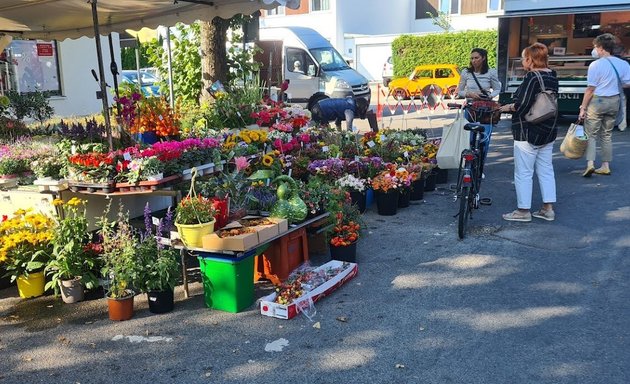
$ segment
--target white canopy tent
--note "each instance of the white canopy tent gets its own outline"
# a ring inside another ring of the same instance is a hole
[[[239,13],[250,14],[261,9],[268,9],[283,5],[293,8],[299,7],[299,0],[85,0],[1,0],[0,5],[0,34],[27,39],[53,39],[60,40],[85,36],[92,37],[113,32],[121,32],[127,29],[139,30],[143,27],[155,28],[160,25],[173,25],[178,22],[191,23],[197,20],[211,20],[215,17],[229,18]],[[100,41],[95,39],[98,58],[100,87],[110,148],[112,143],[106,88]]]

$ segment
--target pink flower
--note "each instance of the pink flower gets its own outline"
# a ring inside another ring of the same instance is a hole
[[[248,167],[249,166],[249,162],[246,157],[242,156],[241,157],[237,157],[234,159],[237,170],[238,171],[240,171]]]

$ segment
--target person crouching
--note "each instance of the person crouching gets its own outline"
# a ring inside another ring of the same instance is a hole
[[[320,100],[311,107],[312,119],[319,124],[327,124],[334,120],[337,129],[341,129],[341,121],[346,120],[346,130],[352,131],[354,117],[357,116],[361,119],[365,119],[367,114],[369,103],[366,99],[362,98],[355,99],[351,97],[345,98],[328,98]]]

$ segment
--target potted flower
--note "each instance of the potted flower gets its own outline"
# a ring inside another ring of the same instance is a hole
[[[33,213],[26,210],[20,209],[10,218],[3,216],[0,226],[0,264],[4,264],[6,271],[5,277],[10,276],[12,282],[17,280],[18,290],[20,297],[25,298],[35,297],[43,295],[45,282],[44,269],[48,261],[51,250],[51,241],[53,237],[55,223],[51,218],[40,213]]]
[[[332,185],[324,181],[325,180],[318,176],[311,176],[303,188],[300,188],[302,198],[307,207],[309,216],[317,216],[323,212],[331,198],[333,191]]]
[[[396,177],[400,182],[398,206],[400,208],[404,208],[410,206],[410,200],[411,188],[412,176],[409,172],[405,167],[398,167],[395,172]]]
[[[102,275],[108,279],[108,289],[107,293],[109,318],[115,321],[129,320],[133,315],[133,302],[135,293],[131,288],[137,276],[138,266],[136,255],[138,245],[138,241],[134,235],[128,217],[120,207],[116,220],[111,223],[107,217],[111,203],[106,209],[105,213],[99,222],[100,234],[102,241],[102,250],[101,257],[103,262]]]
[[[180,269],[178,261],[178,252],[172,248],[167,248],[158,242],[158,237],[162,235],[163,228],[169,228],[172,221],[172,214],[170,207],[165,218],[161,220],[154,235],[151,217],[151,211],[147,203],[144,211],[145,225],[145,230],[137,250],[137,256],[139,268],[134,284],[135,288],[147,294],[150,312],[159,314],[172,311],[174,306],[174,289],[180,279]]]
[[[359,178],[351,174],[347,174],[336,181],[336,184],[343,189],[350,193],[350,196],[352,200],[352,204],[357,205],[360,213],[365,212],[366,208],[366,188],[367,180]]]
[[[371,184],[374,191],[377,203],[378,215],[394,215],[397,213],[398,201],[400,195],[399,190],[403,185],[403,181],[398,178],[396,169],[394,165],[389,165],[387,170],[383,171],[377,175],[371,180]]]
[[[127,166],[128,170],[125,174],[127,181],[132,184],[136,184],[140,181],[160,181],[163,177],[163,172],[164,168],[162,162],[155,156],[150,156],[148,157],[132,159]]]
[[[56,295],[61,291],[62,300],[66,303],[75,303],[84,299],[84,288],[92,289],[97,286],[98,280],[94,272],[97,266],[97,259],[87,246],[88,240],[88,224],[84,201],[75,197],[65,203],[60,199],[53,200],[53,204],[63,210],[63,214],[57,225],[51,242],[53,246],[51,258],[46,267],[46,274],[51,278],[44,288],[48,289],[53,288]]]
[[[194,192],[194,176],[191,185],[191,193],[179,202],[176,211],[176,216],[175,225],[183,242],[187,247],[200,248],[202,245],[202,237],[213,232],[214,228],[216,211],[214,203],[211,199],[199,196]]]
[[[356,262],[356,250],[357,242],[360,236],[361,225],[360,222],[360,213],[355,205],[352,205],[345,201],[341,203],[338,211],[334,213],[333,220],[333,225],[329,232],[331,259],[349,262]]]

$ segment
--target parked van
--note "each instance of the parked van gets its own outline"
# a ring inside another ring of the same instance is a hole
[[[277,28],[260,28],[258,46],[264,51],[256,55],[254,59],[261,65],[260,77],[267,85],[279,87],[285,79],[289,81],[289,86],[285,93],[288,101],[301,104],[310,110],[317,101],[325,98],[362,97],[370,101],[370,90],[367,79],[349,66],[340,53],[321,35],[313,29],[302,27],[281,27]]]

